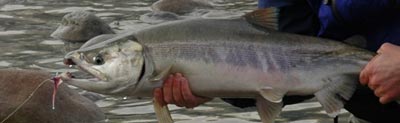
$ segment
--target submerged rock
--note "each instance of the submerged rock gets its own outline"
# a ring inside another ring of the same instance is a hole
[[[151,6],[151,7],[153,11],[163,11],[175,13],[180,15],[190,13],[196,10],[201,9],[211,9],[213,8],[211,4],[206,0],[160,0],[156,2]]]
[[[58,28],[51,34],[51,37],[62,40],[68,42],[85,42],[90,39],[96,36],[103,34],[114,34],[115,32],[111,29],[109,25],[108,25],[93,13],[86,11],[76,11],[65,15],[62,19],[62,21]]]
[[[161,23],[169,21],[178,20],[183,18],[181,17],[180,16],[176,14],[171,12],[161,11],[155,11],[153,12],[147,13],[140,16],[140,20],[144,21],[143,22],[155,24]]]
[[[44,71],[34,70],[0,69],[0,120],[3,120],[27,99],[32,93],[32,97],[18,110],[10,118],[5,121],[5,123],[88,123],[101,122],[105,120],[105,115],[100,108],[95,105],[92,101],[80,95],[76,91],[69,88],[63,84],[59,86],[55,103],[55,108],[53,111],[51,102],[53,88],[54,86],[52,81],[46,80],[51,78],[50,73]],[[38,90],[34,92],[35,88]],[[44,80],[45,82],[41,85]]]

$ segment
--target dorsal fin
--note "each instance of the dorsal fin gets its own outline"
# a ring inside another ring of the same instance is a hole
[[[274,7],[270,7],[272,8],[267,8],[255,10],[252,12],[248,13],[243,16],[248,22],[255,25],[260,26],[265,28],[278,30],[278,9]]]

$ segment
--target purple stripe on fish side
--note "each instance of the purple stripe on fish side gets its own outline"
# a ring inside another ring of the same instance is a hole
[[[266,62],[265,64],[267,65],[267,71],[277,71],[278,69],[277,65],[274,63],[274,58],[272,54],[267,51],[264,51],[263,55],[265,56]]]
[[[278,66],[280,71],[285,72],[289,71],[289,66],[290,62],[288,56],[289,58],[290,54],[286,54],[286,53],[283,49],[279,48],[276,49],[277,52],[275,52],[276,54],[274,56],[276,65]]]
[[[224,62],[236,66],[248,66],[254,68],[262,68],[262,61],[261,63],[255,47],[251,45],[246,45],[236,46],[238,45],[228,46],[231,48],[221,47],[215,47],[215,45],[203,44],[196,44],[195,46],[192,44],[174,44],[165,44],[154,49],[163,51],[165,52],[157,52],[161,56],[168,56],[187,59],[190,60],[196,60],[203,61],[206,63],[217,63]]]
[[[225,59],[225,62],[231,64],[238,66],[247,66],[255,68],[261,68],[262,66],[260,61],[258,57],[254,47],[251,45],[244,45],[242,46],[232,46],[236,48],[229,49],[228,53]]]
[[[266,70],[270,72],[277,72],[281,71],[282,72],[286,72],[290,70],[290,60],[289,56],[291,55],[285,53],[283,49],[277,48],[273,48],[268,50],[263,50],[262,54],[265,60]]]

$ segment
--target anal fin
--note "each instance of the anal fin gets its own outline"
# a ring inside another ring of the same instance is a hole
[[[153,100],[153,104],[156,116],[157,116],[158,123],[172,123],[174,122],[170,114],[169,110],[167,106],[163,106],[155,101],[154,97]]]
[[[267,100],[271,102],[278,103],[282,102],[282,99],[286,93],[287,92],[281,89],[277,89],[270,87],[264,87],[259,90],[260,95],[266,99]]]
[[[257,110],[260,116],[262,122],[265,123],[274,123],[275,118],[279,115],[282,109],[283,104],[282,102],[278,103],[274,103],[264,99],[265,98],[259,97],[258,96],[256,103]]]

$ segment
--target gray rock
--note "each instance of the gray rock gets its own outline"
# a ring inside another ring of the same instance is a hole
[[[178,16],[180,15],[178,15],[176,14],[171,12],[161,11],[155,11],[153,12],[147,13],[140,16],[140,20],[142,20],[144,22],[149,23],[156,24],[168,21],[178,20],[182,18]]]
[[[163,11],[175,13],[180,15],[189,13],[194,11],[198,9],[211,9],[213,8],[211,4],[206,1],[208,0],[160,0],[154,3],[153,3],[151,7],[153,11]]]
[[[114,34],[114,31],[104,22],[99,18],[92,13],[87,11],[76,11],[65,15],[62,19],[62,21],[58,28],[51,34],[51,37],[62,40],[68,42],[85,42],[90,39],[96,36],[103,34]]]
[[[105,116],[101,109],[96,106],[92,101],[80,95],[76,91],[69,88],[63,84],[59,87],[55,103],[55,110],[52,109],[52,93],[54,85],[52,81],[47,81],[45,80],[51,78],[51,74],[44,71],[30,70],[4,69],[0,69],[0,120],[3,120],[30,96],[35,89],[35,88],[39,87],[30,99],[14,114],[10,118],[6,120],[6,123],[88,123],[101,122],[105,120]],[[40,86],[43,81],[47,82]]]

